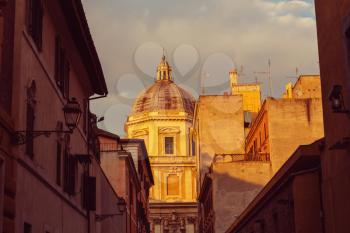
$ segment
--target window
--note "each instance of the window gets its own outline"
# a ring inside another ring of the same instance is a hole
[[[96,209],[96,177],[90,176],[86,175],[88,174],[83,174],[82,177],[82,203],[84,208],[91,211],[95,211]]]
[[[40,52],[42,48],[42,41],[43,21],[43,7],[42,0],[27,0],[26,13],[26,24],[27,30],[29,34],[32,38],[37,47],[37,48]]]
[[[36,90],[36,86],[35,81],[32,81],[31,85],[27,90],[26,119],[26,131],[27,137],[26,146],[25,151],[26,149],[26,154],[31,158],[35,157],[34,156],[34,138],[33,140],[34,135],[33,135],[35,119],[35,108],[36,102],[35,98]]]
[[[164,143],[165,147],[165,154],[174,154],[174,137],[165,137]]]
[[[262,143],[262,134],[260,130],[259,135],[259,144],[261,147]]]
[[[258,149],[257,146],[257,139],[255,139],[254,142],[253,149],[254,147],[253,152],[255,155]]]
[[[192,139],[192,156],[195,156],[196,154],[196,143],[194,139]]]
[[[31,233],[32,232],[32,228],[31,224],[27,223],[24,223],[24,225],[23,232],[26,233]]]
[[[64,98],[69,98],[69,80],[70,66],[68,61],[66,57],[66,54],[62,46],[61,40],[59,36],[56,36],[55,55],[55,77],[56,83],[62,94]]]
[[[167,195],[179,195],[179,177],[175,174],[170,174],[167,178]]]

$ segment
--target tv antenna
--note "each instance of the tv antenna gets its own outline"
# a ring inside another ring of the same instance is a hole
[[[264,74],[262,75],[267,75],[269,87],[268,91],[268,95],[271,96],[272,96],[273,92],[272,88],[271,73],[271,60],[269,57],[268,62],[268,70],[266,71],[255,71],[254,73],[255,75],[259,75]],[[257,81],[257,77],[255,77],[256,79]]]
[[[298,79],[300,74],[299,75],[299,71],[298,67],[296,67],[295,72],[295,76],[286,76],[287,79]]]

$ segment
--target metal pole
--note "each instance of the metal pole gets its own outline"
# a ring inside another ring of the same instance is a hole
[[[268,62],[268,71],[269,87],[269,96],[272,96],[273,94],[272,87],[271,72],[271,61],[269,57]]]

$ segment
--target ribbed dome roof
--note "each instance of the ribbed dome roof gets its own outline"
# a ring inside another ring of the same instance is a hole
[[[183,89],[177,86],[176,84],[169,80],[158,80],[139,95],[134,103],[132,113],[138,113],[155,111],[162,110],[174,110],[183,111],[189,114],[193,115],[194,112],[195,100],[190,94]]]
[[[185,112],[191,115],[193,115],[195,103],[195,99],[191,95],[181,88],[177,86],[174,82],[171,74],[172,68],[168,63],[164,54],[160,63],[157,68],[157,78],[154,84],[149,87],[138,96],[134,104],[132,114],[155,111],[168,110],[175,110]]]

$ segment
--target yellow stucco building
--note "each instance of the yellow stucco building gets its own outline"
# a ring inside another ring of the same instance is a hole
[[[157,77],[154,84],[144,90],[137,98],[134,103],[132,111],[127,120],[125,128],[128,138],[137,138],[144,139],[148,151],[155,183],[150,193],[151,222],[152,232],[156,233],[171,232],[182,232],[191,233],[195,232],[196,226],[197,207],[196,202],[197,194],[196,190],[197,162],[197,158],[192,152],[192,142],[190,139],[190,129],[192,125],[195,103],[195,99],[188,93],[174,83],[172,75],[172,69],[164,55],[157,69]]]
[[[261,105],[261,91],[259,83],[239,84],[237,79],[238,79],[237,71],[238,70],[234,69],[229,72],[230,80],[231,93],[235,95],[235,94],[239,94],[243,96],[243,111],[249,112],[253,112],[257,113],[260,109]]]

